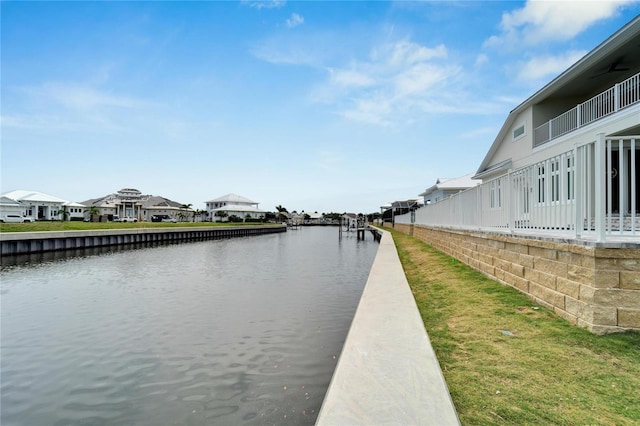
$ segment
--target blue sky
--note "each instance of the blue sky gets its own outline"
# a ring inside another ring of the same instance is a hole
[[[510,111],[640,12],[638,1],[600,2],[466,1],[418,2],[351,1],[127,2],[1,2],[1,192],[19,189],[35,190],[79,202],[129,188],[203,208],[206,201],[232,192],[259,202],[262,209],[274,211],[276,205],[307,212],[376,212],[385,202],[416,197],[440,177],[455,177],[475,172]]]

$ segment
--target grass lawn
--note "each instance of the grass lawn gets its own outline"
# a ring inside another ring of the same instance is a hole
[[[108,222],[55,221],[38,221],[31,223],[0,223],[0,232],[26,232],[49,231],[91,230],[106,229],[150,228],[165,228],[188,227],[218,226],[244,226],[267,225],[275,225],[271,223],[264,223],[244,222],[234,223],[226,222],[222,223],[206,222],[182,222],[178,223],[158,222],[140,222],[132,223]]]
[[[392,234],[407,277],[463,425],[527,424],[534,425],[640,425],[640,333],[636,332],[599,336],[571,325],[548,310],[538,306],[524,294],[490,279],[415,238],[388,229]]]

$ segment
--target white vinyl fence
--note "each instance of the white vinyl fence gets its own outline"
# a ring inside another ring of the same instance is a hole
[[[409,214],[394,217],[396,223],[449,227],[463,229],[503,231],[513,234],[529,235],[533,234],[599,241],[625,241],[640,242],[640,176],[637,171],[640,166],[640,136],[629,136],[610,138],[599,135],[597,140],[577,147],[572,150],[488,181],[474,188],[466,190],[439,202],[427,205]]]

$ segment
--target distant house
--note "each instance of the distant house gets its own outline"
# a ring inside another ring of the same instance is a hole
[[[456,178],[438,178],[435,184],[428,188],[424,192],[418,195],[423,197],[425,205],[437,202],[447,198],[452,195],[473,187],[479,185],[481,181],[473,178],[475,173],[471,173],[464,176]]]
[[[393,223],[396,216],[403,215],[410,212],[414,212],[423,205],[421,201],[423,200],[419,197],[418,199],[398,200],[381,206],[382,212],[381,218],[383,222],[388,222]]]
[[[69,202],[65,204],[64,203],[62,211],[66,213],[66,220],[82,220],[84,219],[86,207],[83,204],[74,202]]]
[[[305,217],[304,222],[306,224],[317,224],[324,223],[324,215],[321,213],[313,212],[315,213],[307,213]]]
[[[68,220],[74,218],[83,218],[85,207],[81,204],[72,202],[47,194],[36,191],[24,190],[15,190],[2,194],[2,198],[12,200],[21,206],[23,215],[30,216],[38,220]],[[14,204],[12,209],[16,208]]]
[[[354,213],[346,213],[342,215],[341,221],[341,225],[344,230],[349,231],[356,231],[359,226],[358,220],[358,216]]]
[[[184,204],[159,196],[150,196],[142,202],[142,220],[147,221],[151,220],[151,216],[167,215],[179,221],[193,221],[195,213],[191,208]]]
[[[243,220],[248,219],[263,219],[266,212],[258,208],[259,203],[238,195],[232,193],[223,196],[206,202],[207,217],[208,221],[219,222],[229,221],[230,216],[234,216]]]
[[[98,210],[97,215],[108,220],[112,220],[114,216],[123,217],[132,217],[140,221],[151,221],[152,216],[157,215],[168,215],[179,221],[192,221],[194,213],[193,210],[186,205],[163,197],[151,195],[144,195],[139,190],[131,188],[124,188],[114,193],[98,198],[86,200],[82,204],[86,206],[87,216],[89,213],[89,208],[93,207]]]

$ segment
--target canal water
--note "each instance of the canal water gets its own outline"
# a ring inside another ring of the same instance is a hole
[[[0,273],[1,425],[12,425],[307,425],[315,422],[378,247],[369,234],[364,242],[349,234],[339,240],[337,227],[310,227],[277,234],[235,239],[215,240],[133,249],[110,249],[96,254],[15,262],[5,259]]]

